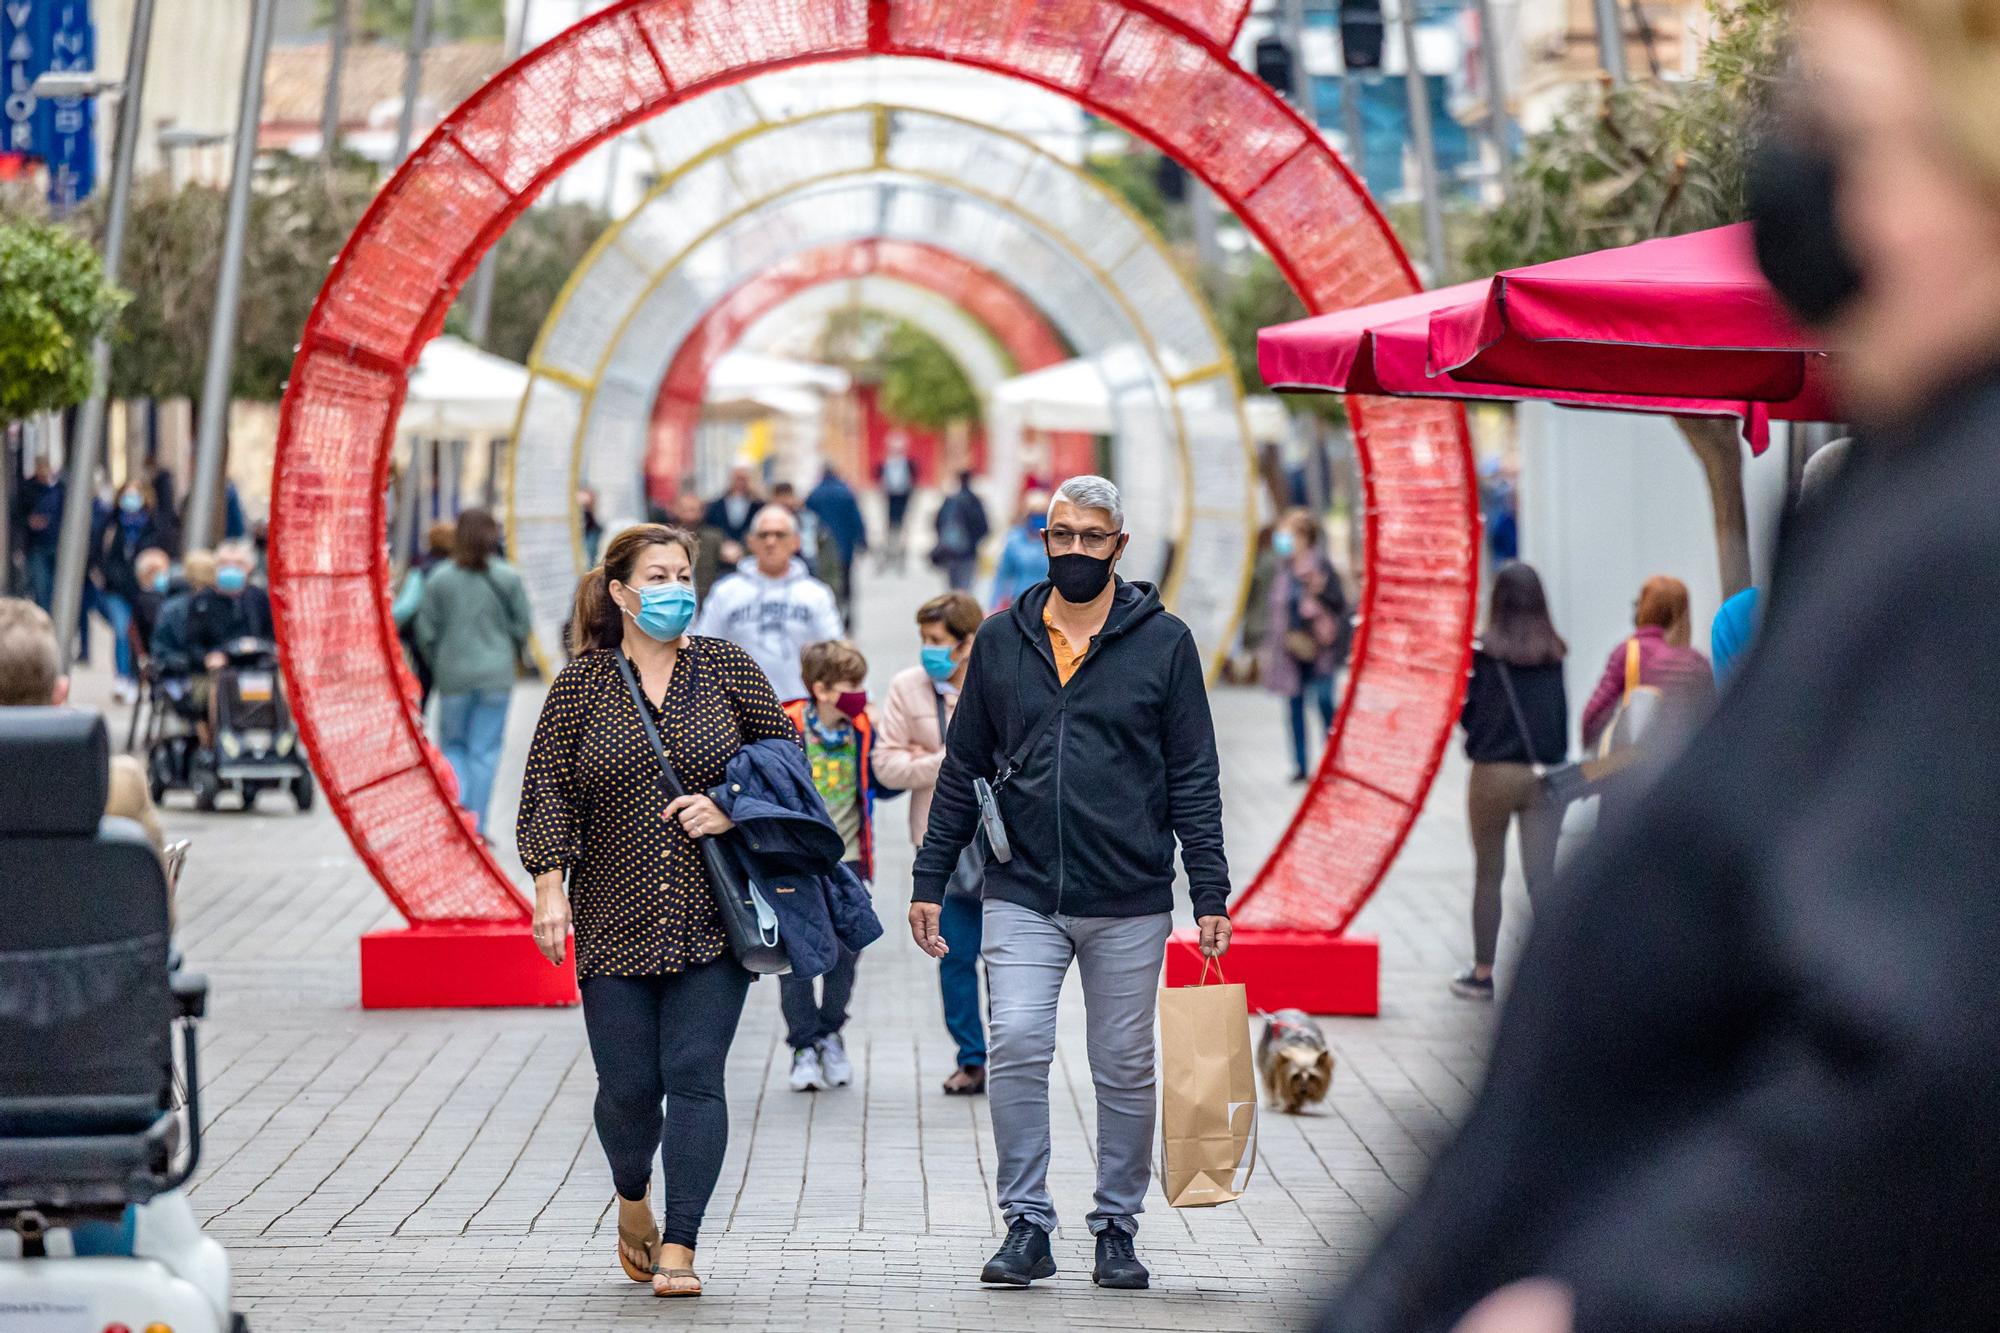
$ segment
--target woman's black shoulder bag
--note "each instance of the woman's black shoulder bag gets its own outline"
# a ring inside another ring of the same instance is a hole
[[[732,834],[693,839],[703,858],[728,945],[739,964],[752,973],[770,975],[789,973],[792,965],[780,937],[778,921],[759,882],[736,847]],[[661,786],[670,801],[687,793],[671,764],[636,675],[622,649],[612,652],[661,769]]]

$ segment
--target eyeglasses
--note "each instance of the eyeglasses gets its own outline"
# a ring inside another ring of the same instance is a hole
[[[780,540],[791,535],[788,530],[766,530],[752,532],[751,537],[755,540]]]
[[[1047,548],[1052,555],[1066,553],[1079,549],[1092,556],[1101,556],[1107,553],[1122,534],[1095,529],[1077,530],[1062,526],[1046,528],[1045,535]]]

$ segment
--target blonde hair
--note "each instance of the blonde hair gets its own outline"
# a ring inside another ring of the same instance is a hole
[[[1926,65],[1934,103],[1950,140],[1990,194],[2000,196],[2000,97],[2000,0],[1872,0],[1892,22],[1910,33]]]
[[[215,554],[206,550],[192,550],[185,555],[183,563],[183,574],[188,585],[194,589],[207,589],[216,587],[217,561]]]
[[[17,598],[0,598],[0,706],[37,706],[51,703],[60,674],[58,647],[52,621],[46,612],[32,602]]]

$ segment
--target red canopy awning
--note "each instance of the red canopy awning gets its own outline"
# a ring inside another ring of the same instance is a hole
[[[1834,416],[1826,381],[1826,358],[1815,340],[1792,322],[1756,268],[1745,224],[1614,249],[1501,273],[1491,278],[1262,330],[1259,336],[1260,368],[1272,388],[1508,400],[1537,399],[1581,407],[1681,415],[1726,415],[1741,419],[1753,447],[1761,451],[1768,439],[1768,420],[1826,420]]]
[[[1788,403],[1823,411],[1825,359],[1820,342],[1794,322],[1757,268],[1747,223],[1599,251],[1495,274],[1481,302],[1443,312],[1431,323],[1428,369],[1492,383],[1579,390],[1710,397]]]
[[[1260,370],[1267,385],[1278,392],[1315,391],[1502,401],[1545,400],[1572,407],[1675,415],[1728,416],[1742,421],[1745,436],[1759,454],[1768,444],[1768,413],[1763,404],[1713,399],[1565,390],[1480,382],[1449,374],[1431,375],[1426,368],[1431,327],[1439,316],[1474,307],[1489,287],[1485,280],[1420,293],[1260,330],[1258,344]]]

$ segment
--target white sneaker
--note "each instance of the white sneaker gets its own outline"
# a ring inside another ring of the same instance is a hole
[[[794,1050],[790,1079],[791,1090],[798,1092],[826,1089],[829,1085],[823,1071],[819,1052],[815,1047]]]
[[[830,1087],[848,1086],[853,1080],[853,1070],[840,1035],[835,1034],[821,1040],[817,1047],[819,1064]]]

